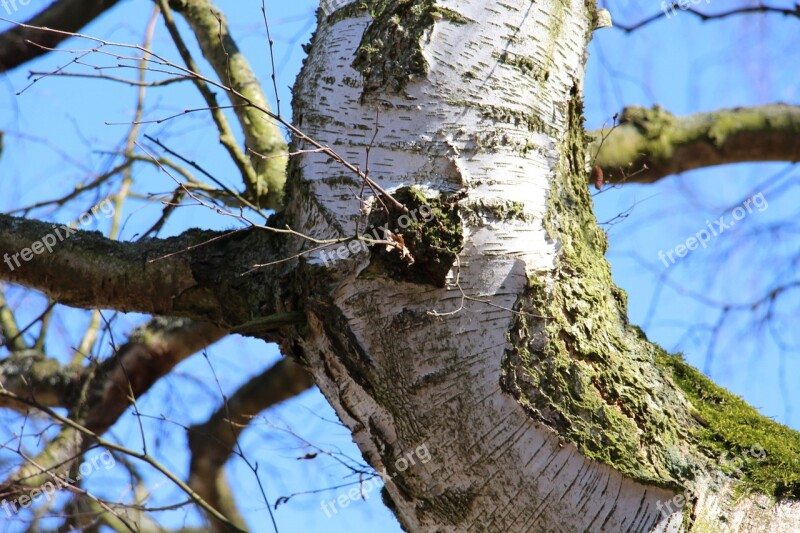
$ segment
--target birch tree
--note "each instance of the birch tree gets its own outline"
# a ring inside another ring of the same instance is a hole
[[[285,359],[243,388],[201,428],[210,439],[190,438],[193,465],[189,479],[170,478],[200,506],[218,531],[245,529],[221,471],[248,417],[316,384],[351,433],[365,460],[385,477],[384,500],[407,531],[797,531],[800,518],[799,434],[766,418],[651,341],[627,319],[626,294],[614,285],[606,258],[607,239],[593,215],[588,181],[600,171],[607,181],[653,181],[684,169],[743,161],[797,160],[798,111],[782,106],[679,119],[657,110],[629,110],[615,127],[590,137],[583,127],[582,89],[588,42],[609,15],[586,0],[480,2],[472,0],[324,1],[303,68],[293,88],[293,123],[265,104],[269,83],[259,83],[226,27],[224,14],[207,0],[155,1],[184,62],[176,65],[149,49],[94,40],[89,47],[139,61],[140,72],[159,69],[190,80],[203,95],[225,148],[242,175],[239,191],[193,185],[161,156],[137,154],[180,179],[174,203],[190,198],[243,223],[242,230],[212,231],[199,227],[171,237],[124,242],[93,232],[75,231],[49,249],[43,244],[59,227],[29,218],[0,214],[0,256],[11,258],[0,279],[41,292],[62,306],[142,312],[154,317],[99,365],[61,365],[22,341],[12,313],[3,306],[3,339],[9,354],[1,365],[3,408],[35,409],[61,426],[60,435],[6,478],[7,495],[37,488],[53,475],[68,475],[82,455],[97,444],[162,469],[148,454],[114,444],[102,436],[128,407],[181,361],[227,334],[243,334],[279,344]],[[0,63],[10,69],[47,49],[29,44],[38,37],[53,47],[70,34],[36,27],[70,7],[80,20],[49,25],[73,33],[116,2],[105,2],[81,12],[74,0],[60,0],[30,22],[0,37],[24,51],[0,53]],[[141,512],[107,512],[106,502],[85,500],[114,529],[153,527]],[[188,51],[173,17],[185,18],[214,74],[201,72]],[[235,108],[236,125],[218,112],[223,94]],[[719,462],[720,455],[759,457],[738,466]],[[133,160],[140,133],[132,127],[126,151]],[[415,460],[414,450],[430,451],[430,461]],[[258,217],[268,208],[277,211],[262,222]],[[245,149],[235,140],[241,130]]]

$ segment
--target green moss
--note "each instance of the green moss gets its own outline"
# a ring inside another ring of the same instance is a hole
[[[514,220],[531,222],[532,217],[525,213],[524,205],[522,202],[510,200],[491,200],[482,199],[471,203],[463,208],[461,215],[465,223],[470,226],[478,226],[482,224],[484,219],[488,219],[496,221],[514,221]]]
[[[742,478],[736,489],[758,491],[776,497],[800,497],[800,434],[761,416],[741,399],[720,388],[677,357],[670,356],[651,343],[640,329],[627,324],[626,295],[614,286],[604,254],[607,242],[598,230],[585,180],[586,137],[582,124],[582,104],[575,87],[569,106],[569,134],[560,149],[565,156],[550,189],[545,226],[550,237],[560,245],[556,271],[545,276],[530,275],[528,291],[517,307],[520,312],[508,334],[511,347],[504,358],[502,384],[527,409],[531,417],[550,426],[589,457],[602,462],[635,479],[671,488],[686,487],[698,474],[723,471],[732,479]],[[660,119],[669,122],[669,116],[656,110],[647,121],[654,128]],[[751,458],[754,445],[767,454],[758,460]],[[725,465],[746,456],[740,470]],[[687,524],[691,522],[691,506],[687,506]],[[637,121],[637,115],[627,115],[626,121]],[[646,130],[654,138],[659,132]]]
[[[433,27],[437,17],[441,18],[441,13],[434,5],[434,0],[371,0],[370,5],[370,13],[373,20],[363,35],[352,66],[364,76],[364,93],[382,88],[399,93],[414,77],[426,75],[429,67],[424,57],[420,43],[425,33]]]
[[[455,262],[457,256],[463,245],[463,234],[462,223],[457,204],[459,196],[428,198],[417,188],[403,187],[394,192],[393,197],[408,209],[409,215],[390,208],[389,221],[384,210],[375,210],[370,222],[374,227],[380,227],[387,223],[390,231],[401,238],[408,254],[404,255],[396,248],[388,249],[383,245],[374,245],[370,269],[388,273],[396,279],[418,283],[426,283],[441,287],[445,286],[446,277]]]
[[[630,123],[634,125],[648,138],[657,138],[663,134],[663,132],[673,125],[676,119],[673,115],[658,105],[656,105],[651,109],[639,106],[631,106],[624,109],[620,117],[620,124]]]
[[[448,8],[442,7],[434,7],[434,17],[438,19],[446,20],[455,24],[464,25],[470,23],[474,21],[466,17],[454,10]]]
[[[613,297],[617,301],[617,305],[618,309],[622,310],[626,310],[628,307],[628,300],[627,293],[622,289],[614,285],[611,289]]]
[[[359,179],[350,174],[340,174],[342,175],[327,177],[320,180],[330,187],[346,187],[357,188],[361,187],[363,182]]]
[[[713,120],[698,121],[693,131],[701,131],[705,130],[705,134],[716,147],[722,147],[731,135],[746,133],[757,135],[766,132],[784,132],[788,134],[800,134],[800,126],[791,107],[779,104],[750,109],[746,108],[713,112]]]
[[[532,112],[528,113],[501,106],[489,105],[481,105],[479,106],[482,117],[498,122],[504,123],[518,127],[523,127],[533,133],[544,133],[550,135],[556,135],[555,130],[541,119],[538,115]],[[475,103],[469,102],[463,102],[464,107],[476,107]]]
[[[427,74],[429,67],[422,52],[421,41],[437,21],[442,20],[461,25],[471,23],[470,19],[451,9],[435,5],[435,0],[370,0],[349,5],[329,15],[328,23],[345,18],[362,15],[367,8],[372,20],[361,40],[352,66],[364,76],[364,93],[383,88],[395,92],[401,92],[410,81]]]
[[[607,242],[594,217],[589,192],[583,177],[587,142],[582,122],[582,102],[575,87],[568,108],[569,134],[561,149],[564,156],[548,198],[548,214],[544,222],[548,234],[560,244],[560,254],[556,272],[552,277],[530,276],[528,293],[519,303],[519,313],[509,334],[509,344],[515,347],[507,352],[503,370],[503,386],[520,400],[532,417],[550,426],[589,457],[604,463],[640,481],[677,489],[699,466],[684,460],[681,451],[690,417],[686,414],[686,424],[678,423],[679,412],[672,412],[671,404],[678,404],[678,398],[666,396],[669,405],[655,406],[654,397],[663,400],[658,378],[652,366],[653,348],[639,338],[636,332],[626,328],[626,298],[623,291],[608,291],[614,285],[604,256]]]
[[[532,57],[518,54],[505,50],[498,57],[500,63],[508,65],[518,70],[525,75],[529,76],[540,82],[549,80],[549,71],[540,67]]]
[[[551,71],[555,67],[554,60],[556,53],[557,44],[566,40],[561,36],[564,26],[564,22],[567,18],[566,10],[570,10],[569,1],[559,0],[554,1],[554,8],[547,25],[548,33],[547,41],[545,44],[545,63],[543,66],[543,71]]]
[[[626,108],[621,115],[619,124],[612,128],[603,128],[596,137],[592,150],[597,156],[594,162],[605,170],[607,180],[613,181],[623,178],[625,172],[634,173],[645,167],[662,169],[657,172],[673,173],[677,150],[687,147],[691,151],[702,150],[708,145],[722,149],[735,138],[734,144],[748,145],[751,139],[768,133],[779,138],[800,135],[800,121],[789,106],[776,104],[754,108],[724,110],[678,118],[657,106],[650,109],[635,106]]]
[[[668,373],[691,401],[696,419],[700,422],[701,428],[694,436],[700,446],[713,457],[724,457],[723,463],[742,458],[741,467],[734,469],[742,471],[745,487],[778,498],[785,497],[800,498],[800,434],[759,414],[756,410],[739,397],[718,386],[684,361],[680,356],[671,356],[660,350],[656,360]]]

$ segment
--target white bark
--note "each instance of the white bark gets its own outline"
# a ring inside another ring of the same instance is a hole
[[[464,223],[465,246],[450,276],[461,284],[444,289],[398,281],[367,270],[370,255],[363,253],[329,264],[323,276],[336,280],[332,298],[312,308],[305,350],[320,388],[354,436],[367,461],[397,477],[386,485],[399,520],[410,531],[678,531],[685,518],[679,510],[663,514],[658,504],[671,499],[677,492],[639,482],[582,454],[578,448],[532,417],[521,402],[500,388],[501,372],[515,313],[509,311],[526,291],[530,275],[550,283],[563,243],[551,241],[543,223],[554,178],[567,155],[561,150],[569,131],[567,103],[573,86],[581,87],[590,14],[584,0],[482,2],[478,0],[442,0],[435,5],[448,11],[420,41],[429,70],[396,93],[384,88],[363,95],[362,74],[352,68],[353,58],[371,19],[365,11],[352,17],[322,19],[296,92],[295,107],[305,132],[364,168],[377,117],[379,132],[369,152],[369,176],[387,190],[417,184],[431,195],[466,190],[463,211],[483,214]],[[353,236],[360,217],[359,186],[325,156],[311,152],[300,159],[296,170],[308,192],[292,196],[294,220],[316,237]],[[424,443],[434,458],[399,472],[395,461]],[[524,216],[505,219],[487,214],[479,205],[508,205],[511,200],[524,204]],[[697,510],[715,512],[717,497],[704,495]],[[775,519],[776,531],[792,531],[789,521]],[[492,304],[462,299],[461,292]],[[778,506],[768,511],[778,517],[786,508]],[[325,266],[317,254],[311,263]]]

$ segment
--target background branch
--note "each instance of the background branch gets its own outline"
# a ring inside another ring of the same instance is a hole
[[[794,8],[786,8],[761,5],[741,7],[722,12],[709,14],[688,6],[684,9],[676,2],[670,2],[663,5],[662,11],[655,14],[634,24],[629,25],[621,24],[615,20],[613,26],[628,33],[630,33],[663,18],[669,18],[678,12],[678,10],[690,13],[704,21],[722,19],[737,15],[743,15],[760,13],[771,14],[778,14],[786,16],[791,16],[800,18],[800,4],[795,4]]]
[[[250,162],[256,174],[256,182],[249,181],[245,174],[247,192],[256,204],[273,209],[280,208],[285,178],[285,170],[288,157],[288,147],[276,123],[259,109],[269,109],[262,87],[246,58],[240,51],[229,32],[226,20],[222,12],[210,0],[174,0],[168,3],[187,20],[197,39],[204,56],[213,67],[222,84],[243,97],[231,96],[234,111],[244,132],[246,147],[251,151]],[[167,14],[166,3],[162,0],[161,4]]]
[[[244,455],[238,444],[238,437],[259,413],[268,408],[302,393],[313,385],[312,374],[288,356],[244,385],[213,414],[206,423],[191,427],[188,432],[191,457],[189,484],[203,499],[235,523],[243,523],[226,479],[224,467],[231,454]],[[222,524],[213,522],[217,531],[225,531]]]
[[[597,154],[593,163],[602,169],[605,181],[611,183],[629,182],[652,183],[671,175],[700,168],[733,163],[778,161],[795,162],[800,161],[800,107],[778,104],[757,107],[737,108],[677,117],[657,106],[651,109],[640,107],[628,107],[621,113],[619,125],[593,132],[594,140],[591,154]]]
[[[48,48],[54,48],[69,37],[69,35],[37,28],[18,26],[0,34],[0,72],[8,71],[46,53]],[[30,19],[26,21],[26,25],[58,30],[66,32],[77,32],[107,10],[117,4],[120,0],[58,0]],[[28,41],[35,43],[40,46],[31,45]]]
[[[177,364],[225,336],[228,332],[211,324],[176,318],[155,318],[133,332],[127,342],[101,363],[83,367],[79,372],[72,366],[61,367],[54,359],[30,358],[32,363],[38,363],[51,371],[27,372],[30,366],[22,366],[17,358],[8,358],[0,368],[0,388],[3,392],[1,404],[21,409],[34,405],[44,409],[53,406],[69,407],[71,420],[80,425],[85,431],[67,425],[35,458],[30,459],[2,485],[2,495],[7,496],[26,487],[40,486],[50,475],[67,473],[94,441],[86,438],[86,431],[101,436],[115,423],[135,399],[143,395],[162,377],[172,371]]]

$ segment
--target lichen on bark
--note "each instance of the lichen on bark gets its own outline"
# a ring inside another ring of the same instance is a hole
[[[393,197],[407,208],[409,213],[405,214],[391,208],[391,204],[386,204],[389,211],[388,222],[384,211],[376,210],[371,218],[373,227],[381,227],[384,223],[388,230],[402,240],[402,245],[409,255],[404,255],[399,248],[393,248],[382,245],[373,246],[371,263],[371,268],[388,274],[395,279],[444,287],[447,276],[463,246],[463,236],[462,223],[458,205],[459,195],[453,195],[428,198],[419,189],[412,187],[403,187],[393,192]]]
[[[456,24],[468,24],[470,20],[453,10],[437,6],[435,0],[372,0],[368,2],[356,2],[348,13],[362,11],[365,4],[369,6],[372,21],[364,34],[352,66],[364,76],[364,93],[384,88],[394,92],[401,92],[414,77],[424,76],[428,71],[429,66],[422,52],[421,41],[438,20],[446,20]]]
[[[795,106],[772,104],[758,107],[727,109],[678,117],[659,107],[647,108],[635,106],[625,108],[619,118],[619,124],[596,131],[592,152],[595,157],[594,163],[603,170],[606,181],[612,183],[620,181],[650,183],[671,175],[710,166],[742,162],[797,161],[800,156],[800,110]]]
[[[711,456],[720,458],[723,471],[740,474],[742,482],[738,488],[742,492],[756,491],[775,498],[800,498],[800,434],[783,425],[763,416],[739,397],[720,387],[684,361],[680,355],[670,355],[660,349],[657,354],[657,362],[671,377],[691,401],[694,416],[701,426],[693,435],[693,439]]]
[[[414,76],[422,76],[427,72],[428,66],[419,43],[423,36],[434,24],[434,0],[402,0],[398,1],[375,1],[371,3],[371,15],[373,20],[365,32],[353,63],[353,67],[364,75],[364,88],[366,92],[384,87],[396,92],[400,92]]]
[[[559,253],[555,272],[542,276],[530,275],[530,288],[518,304],[518,313],[509,334],[510,347],[505,356],[502,386],[524,405],[532,417],[548,425],[589,457],[607,464],[637,480],[671,488],[680,487],[702,467],[701,462],[688,458],[684,443],[693,422],[683,399],[655,368],[655,349],[628,327],[624,293],[614,289],[609,267],[604,257],[608,242],[592,213],[591,199],[584,179],[587,141],[583,125],[582,103],[577,88],[572,91],[568,108],[569,131],[561,144],[562,162],[550,189],[545,226]]]
[[[604,233],[597,225],[584,177],[587,141],[582,122],[582,105],[576,89],[569,105],[569,134],[561,146],[567,163],[557,172],[548,198],[549,212],[544,222],[551,239],[560,247],[555,274],[530,276],[530,288],[518,304],[516,317],[508,335],[510,348],[505,355],[502,388],[514,395],[534,419],[545,423],[591,458],[607,464],[637,480],[675,489],[688,487],[702,474],[717,479],[733,476],[736,489],[742,493],[755,491],[776,498],[800,498],[800,434],[761,415],[739,398],[713,383],[677,356],[672,356],[648,340],[639,328],[628,324],[625,293],[614,286],[604,255],[608,244]],[[719,465],[719,458],[736,458],[755,445],[765,449],[765,459],[747,462],[738,472]]]

